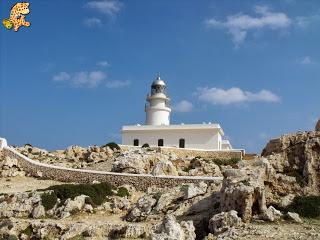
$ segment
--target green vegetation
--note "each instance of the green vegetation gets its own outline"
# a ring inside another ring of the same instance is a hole
[[[28,227],[20,232],[20,234],[24,234],[28,236],[29,238],[31,236],[33,231],[32,232],[32,228],[30,224]]]
[[[298,213],[300,216],[310,218],[319,218],[320,220],[320,196],[299,196],[295,197],[292,203],[288,208],[287,210],[290,211]]]
[[[77,235],[73,237],[68,239],[69,240],[84,240],[85,239],[83,235]]]
[[[142,146],[142,148],[149,148],[150,147],[148,143],[144,143]]]
[[[128,197],[130,195],[128,190],[124,187],[120,187],[117,192],[117,196],[122,197]]]
[[[7,239],[8,240],[18,240],[18,237],[14,235],[10,234]]]
[[[186,167],[185,166],[182,170],[185,172],[188,172],[196,167],[190,165]]]
[[[120,151],[121,149],[119,145],[117,143],[113,142],[110,142],[100,147],[108,147],[114,151]]]
[[[61,201],[61,203],[64,203],[66,199],[70,198],[73,199],[77,196],[81,195],[85,195],[90,197],[92,201],[92,203],[96,205],[100,205],[104,202],[106,201],[106,197],[109,196],[113,195],[112,189],[116,189],[111,185],[106,183],[100,183],[98,184],[77,184],[79,185],[69,184],[57,185],[47,188],[47,190],[53,190],[55,194]]]
[[[42,201],[42,205],[43,205],[46,211],[52,209],[55,205],[57,202],[57,196],[55,192],[50,192],[52,193],[43,193],[41,196]]]

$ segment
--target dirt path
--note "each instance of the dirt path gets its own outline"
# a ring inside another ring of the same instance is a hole
[[[44,189],[49,187],[53,185],[64,184],[61,182],[50,180],[42,180],[31,177],[26,177],[18,176],[16,177],[4,178],[0,178],[0,193],[14,193],[27,191],[39,189]]]

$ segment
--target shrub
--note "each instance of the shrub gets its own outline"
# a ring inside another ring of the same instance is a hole
[[[24,234],[28,236],[29,238],[31,236],[33,231],[32,232],[32,228],[30,224],[28,227],[20,232],[20,234]]]
[[[75,185],[73,184],[69,184],[57,185],[49,187],[47,190],[53,190],[56,195],[61,201],[62,203],[66,202],[64,201],[69,198],[74,199],[76,196],[83,195],[89,196],[94,204],[97,205],[101,205],[106,200],[106,196],[110,196],[113,195],[112,189],[114,189],[115,188],[111,185],[106,183],[101,183],[97,184],[79,184]]]
[[[144,143],[142,146],[142,148],[149,148],[150,147],[148,143]]]
[[[117,196],[121,197],[125,197],[130,195],[128,190],[126,190],[128,189],[124,187],[120,187],[117,192]]]
[[[188,172],[193,169],[196,168],[190,165],[186,167],[185,166],[182,170],[185,172]]]
[[[44,207],[46,211],[52,209],[55,205],[57,202],[57,194],[56,196],[55,192],[50,192],[52,193],[43,193],[41,196],[42,204]]]
[[[10,234],[7,239],[8,240],[18,240],[18,237],[14,235]]]
[[[290,211],[296,212],[297,213],[301,216],[303,217],[314,218],[320,218],[320,196],[296,196],[293,201],[289,206],[287,210]]]
[[[68,239],[70,240],[84,240],[85,239],[83,235],[77,235],[71,238]]]
[[[108,143],[102,146],[103,147],[108,147],[114,151],[116,150],[119,151],[121,150],[120,146],[116,143],[115,142],[112,142]]]

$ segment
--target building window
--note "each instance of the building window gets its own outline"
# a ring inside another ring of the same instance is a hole
[[[185,148],[185,139],[179,139],[179,148]]]
[[[138,139],[134,139],[133,144],[135,146],[139,146],[139,140]]]
[[[164,146],[164,142],[163,139],[158,139],[158,146]]]

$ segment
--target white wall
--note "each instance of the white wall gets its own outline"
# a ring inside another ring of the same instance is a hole
[[[2,138],[0,138],[0,149],[2,149],[2,148],[7,146],[7,142],[6,139]]]
[[[126,131],[122,133],[122,145],[133,145],[134,139],[139,139],[139,146],[141,146],[145,143],[147,143],[151,146],[158,146],[158,139],[164,139],[164,146],[171,147],[179,147],[179,139],[181,138],[185,139],[185,148],[202,149],[206,149],[210,150],[217,149],[221,149],[221,135],[217,129],[192,129],[188,130],[184,129],[165,129],[161,130],[138,130]]]
[[[170,113],[168,110],[164,110],[160,108],[157,108],[148,106],[146,110],[146,124],[149,125],[169,125],[170,123]]]

